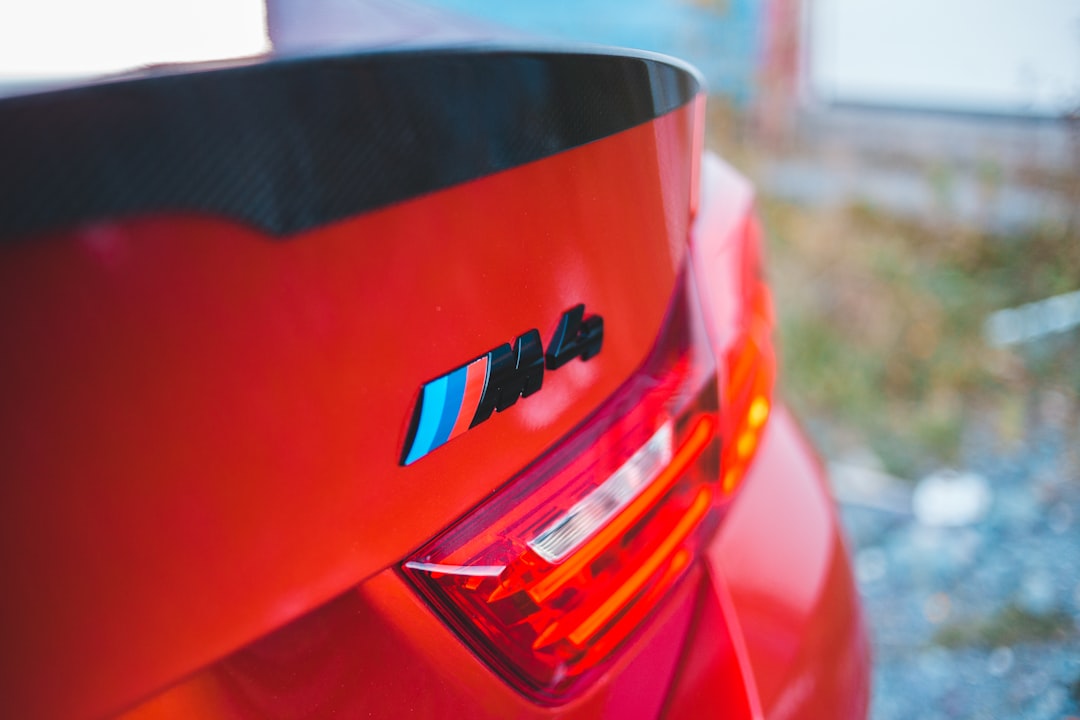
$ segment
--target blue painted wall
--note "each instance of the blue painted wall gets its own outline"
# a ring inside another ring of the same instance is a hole
[[[691,62],[704,73],[711,93],[722,95],[743,108],[755,98],[764,19],[764,3],[759,0],[715,0],[695,4],[670,0],[425,0],[430,5],[475,16],[541,37],[637,48],[670,54]]]

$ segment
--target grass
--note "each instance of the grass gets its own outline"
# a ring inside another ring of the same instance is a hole
[[[1067,638],[1074,629],[1072,618],[1065,612],[1058,610],[1046,613],[1034,613],[1010,603],[991,617],[981,620],[950,624],[939,629],[933,638],[935,643],[947,648],[974,647],[991,648],[1026,643],[1050,642]]]
[[[1080,355],[1077,351],[1078,332],[1016,349],[994,349],[983,338],[983,323],[990,312],[1080,288],[1080,230],[1061,219],[1020,236],[999,236],[942,221],[940,215],[925,221],[902,220],[868,204],[833,208],[804,207],[761,195],[758,204],[769,238],[770,277],[776,298],[782,359],[782,393],[808,423],[827,453],[841,453],[849,446],[870,446],[893,474],[911,478],[941,465],[958,463],[965,430],[975,417],[989,424],[1003,442],[1022,440],[1039,393],[1054,388],[1076,408],[1080,385]],[[711,116],[714,148],[750,175],[768,158],[740,121],[722,108]],[[927,183],[940,183],[941,169],[927,170]]]
[[[878,453],[892,472],[907,477],[936,465],[957,463],[964,427],[975,414],[992,420],[1001,438],[1016,440],[1022,435],[1022,406],[1038,387],[1065,387],[1075,399],[1077,362],[1072,348],[1050,349],[1037,354],[990,348],[983,337],[983,321],[991,312],[1080,287],[1080,238],[1055,230],[1019,238],[995,237],[971,231],[927,228],[899,221],[865,206],[822,212],[765,198],[762,209],[771,240],[772,279],[779,309],[785,390],[796,408],[813,416],[838,420]]]

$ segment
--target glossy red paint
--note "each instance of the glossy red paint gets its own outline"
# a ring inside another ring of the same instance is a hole
[[[582,717],[864,718],[868,694],[868,654],[857,599],[820,466],[784,408],[774,407],[748,474],[706,553],[586,693],[555,709],[534,704],[494,674],[423,602],[394,567],[575,428],[638,368],[653,346],[680,269],[688,260],[696,274],[715,356],[726,359],[743,326],[751,188],[730,169],[707,155],[696,200],[703,100],[648,123],[552,157],[280,241],[218,218],[186,216],[122,218],[0,248],[0,333],[7,351],[0,358],[6,401],[0,408],[0,570],[7,582],[0,609],[1,704],[15,717],[93,717],[124,711],[132,718],[357,716]],[[535,326],[546,342],[561,312],[580,302],[606,319],[603,352],[545,375],[544,389],[405,468],[397,462],[420,385]]]
[[[789,414],[782,408],[775,412],[741,496],[724,523],[710,555],[710,569],[731,595],[731,611],[727,619],[740,629],[760,704],[766,718],[820,718],[825,708],[831,718],[865,718],[869,701],[869,652],[856,590],[822,468]]]
[[[0,492],[3,575],[10,579],[0,607],[4,644],[3,697],[18,716],[91,716],[113,711],[279,627],[398,561],[489,493],[578,423],[639,365],[654,341],[685,250],[694,114],[686,108],[609,138],[536,162],[279,242],[218,218],[184,216],[119,219],[0,248],[0,327],[6,349],[0,362],[6,397],[0,412],[5,481]],[[601,355],[550,374],[542,391],[407,468],[396,463],[419,385],[532,326],[547,338],[562,312],[580,301],[609,322]]]
[[[388,570],[282,630],[272,634],[124,715],[125,720],[136,720],[186,716],[234,718],[294,717],[397,717],[410,713],[420,717],[530,718],[561,717],[655,717],[661,710],[691,618],[700,571],[679,587],[662,612],[652,618],[617,665],[587,696],[555,710],[534,704],[494,676],[443,625],[396,574]]]

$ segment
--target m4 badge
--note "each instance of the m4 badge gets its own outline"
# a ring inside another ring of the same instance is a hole
[[[518,336],[512,344],[506,343],[451,371],[424,384],[414,409],[400,460],[401,465],[409,465],[466,430],[488,419],[494,411],[502,412],[522,398],[529,396],[541,389],[545,370],[556,370],[577,357],[586,362],[600,351],[603,338],[603,318],[596,315],[585,317],[583,303],[562,313],[545,354],[538,329],[532,329]]]

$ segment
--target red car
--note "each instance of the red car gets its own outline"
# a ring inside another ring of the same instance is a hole
[[[643,53],[472,46],[359,53],[289,54],[216,66],[158,70],[132,78],[0,100],[0,383],[0,518],[2,557],[0,709],[16,718],[585,717],[864,718],[867,710],[869,660],[858,599],[820,463],[775,393],[773,315],[750,186],[702,146],[705,97],[698,74],[675,60]]]

